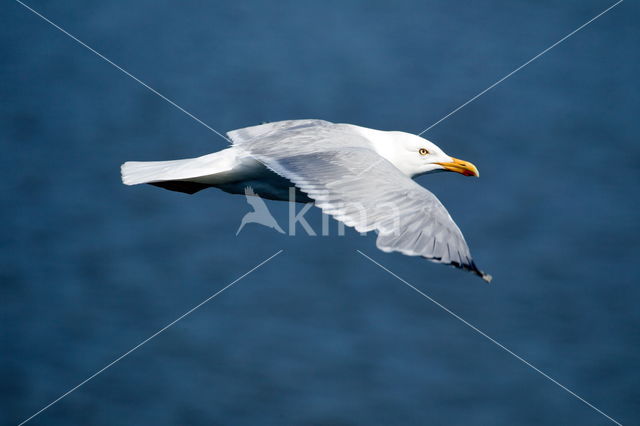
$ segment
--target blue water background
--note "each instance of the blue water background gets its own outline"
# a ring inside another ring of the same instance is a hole
[[[1,303],[0,423],[17,424],[281,248],[283,253],[35,418],[33,425],[319,425],[472,425],[607,424],[608,420],[358,254],[363,251],[623,424],[640,422],[640,341],[639,114],[638,5],[628,0],[425,134],[452,155],[476,163],[481,180],[446,173],[418,179],[440,197],[465,234],[479,266],[496,277],[490,287],[470,274],[417,259],[376,251],[373,236],[309,237],[299,228],[295,239],[252,224],[235,237],[241,217],[250,210],[244,198],[210,190],[190,196],[148,186],[126,187],[120,183],[119,165],[126,160],[161,160],[197,156],[224,148],[228,143],[13,1],[0,4],[0,186],[2,196],[0,254]],[[280,119],[319,118],[383,129],[419,132],[610,5],[608,1],[374,1],[272,2],[132,1],[33,1],[30,5],[219,131]],[[286,227],[287,205],[267,202],[278,220]],[[318,230],[322,216],[313,211],[308,220]]]

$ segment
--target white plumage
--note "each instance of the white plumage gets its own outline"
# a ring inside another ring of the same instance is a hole
[[[233,142],[233,147],[215,153],[192,159],[157,162],[126,162],[122,167],[123,183],[130,185],[147,183],[182,192],[193,193],[208,187],[216,187],[230,193],[243,194],[246,187],[251,187],[259,197],[289,201],[289,187],[296,186],[298,193],[297,202],[313,202],[326,213],[361,232],[374,230],[378,232],[377,247],[384,251],[397,251],[407,255],[419,255],[435,262],[448,264],[471,271],[488,281],[492,278],[478,269],[472,259],[464,237],[445,209],[435,196],[411,179],[417,175],[447,170],[478,177],[478,172],[473,164],[450,157],[434,144],[418,136],[402,132],[387,132],[346,124],[336,124],[320,120],[292,120],[260,125],[232,131],[227,134]]]

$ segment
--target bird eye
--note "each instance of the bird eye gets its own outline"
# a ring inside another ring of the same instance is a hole
[[[423,155],[427,155],[429,152],[428,150],[424,148],[420,148],[419,150],[419,154],[425,156]]]

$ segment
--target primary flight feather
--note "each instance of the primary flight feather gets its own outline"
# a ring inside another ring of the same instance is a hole
[[[412,180],[417,175],[442,171],[452,171],[468,176],[480,176],[474,164],[450,157],[430,141],[410,133],[381,131],[348,124],[337,124],[321,120],[288,120],[235,130],[227,133],[233,143],[231,148],[193,159],[155,162],[127,162],[122,165],[122,180],[127,185],[147,183],[168,189],[192,194],[207,187],[216,187],[232,194],[245,194],[245,187],[251,187],[257,196],[270,199],[290,201],[289,187],[295,187],[298,202],[313,202],[327,214],[361,232],[378,231],[377,247],[386,252],[397,251],[407,255],[420,256],[435,262],[447,264],[470,271],[489,282],[492,277],[477,269],[463,235],[442,204],[433,194]]]

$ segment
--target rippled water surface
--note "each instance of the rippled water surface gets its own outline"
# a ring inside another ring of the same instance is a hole
[[[446,173],[418,179],[440,197],[465,234],[478,264],[495,276],[490,286],[469,274],[417,259],[376,251],[373,236],[307,236],[300,227],[295,239],[252,224],[235,236],[241,217],[250,210],[244,198],[210,190],[190,196],[150,187],[125,187],[120,183],[119,165],[126,160],[159,160],[195,156],[224,148],[227,143],[18,4],[7,0],[0,7],[0,186],[2,190],[0,265],[2,325],[0,421],[17,424],[281,248],[283,253],[35,418],[32,424],[275,425],[465,424],[469,425],[608,424],[605,418],[358,254],[360,249],[623,424],[640,420],[638,261],[640,257],[638,107],[638,6],[628,0],[425,134],[452,155],[474,162],[483,174],[479,180]],[[32,1],[30,5],[219,131],[280,119],[314,118],[417,133],[610,5],[604,1],[538,2],[208,2],[142,1],[128,2]],[[285,227],[288,205],[266,202]],[[307,218],[318,229],[322,217],[314,211]]]

